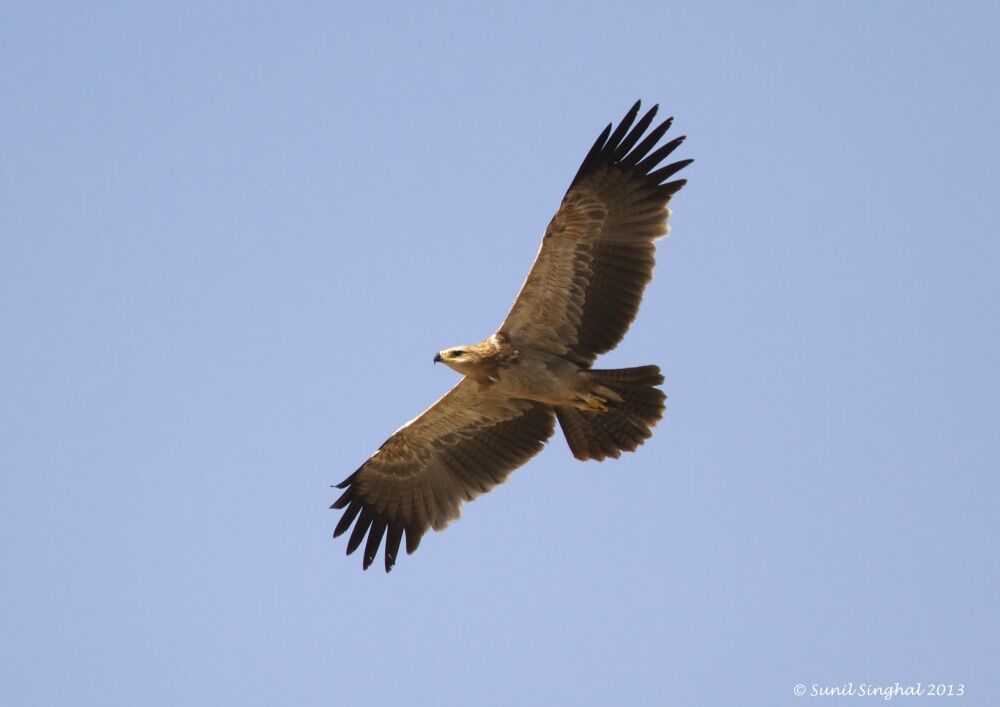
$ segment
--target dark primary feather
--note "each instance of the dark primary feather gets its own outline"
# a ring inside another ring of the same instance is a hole
[[[602,133],[601,133],[584,159],[571,185],[575,184],[578,180],[589,168],[591,164],[603,148],[607,140],[613,126],[609,123]]]

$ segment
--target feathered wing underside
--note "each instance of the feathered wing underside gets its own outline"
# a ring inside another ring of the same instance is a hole
[[[646,284],[650,281],[655,262],[654,241],[668,233],[669,200],[687,181],[669,179],[693,160],[683,160],[659,168],[660,163],[682,143],[683,136],[656,147],[671,124],[670,118],[645,134],[657,112],[656,105],[636,122],[641,103],[637,102],[613,132],[610,124],[591,148],[547,229],[535,261],[501,329],[519,340],[567,357],[583,366],[590,366],[596,357],[618,345],[636,315]]]
[[[346,550],[349,555],[365,540],[363,568],[370,567],[385,536],[385,568],[388,572],[394,564],[405,532],[407,553],[415,551],[424,533],[430,528],[440,530],[459,516],[461,503],[473,499],[504,481],[511,472],[534,456],[554,432],[554,413],[549,407],[523,400],[497,399],[481,394],[479,384],[466,378],[431,407],[391,436],[358,470],[337,486],[346,490],[331,508],[345,510],[334,532],[335,538],[354,525]]]

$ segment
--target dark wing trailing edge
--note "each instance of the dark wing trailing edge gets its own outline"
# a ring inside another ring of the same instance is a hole
[[[655,263],[655,239],[668,234],[669,201],[687,180],[667,181],[694,160],[683,160],[660,167],[661,163],[685,140],[682,136],[656,147],[673,122],[668,118],[647,133],[659,107],[655,106],[637,120],[640,106],[638,101],[616,128],[609,124],[586,155],[544,237],[535,261],[501,330],[550,352],[564,355],[582,366],[590,366],[597,356],[614,348],[620,342],[637,313],[646,284],[650,281]]]
[[[506,480],[508,474],[534,456],[554,432],[554,413],[549,407],[521,400],[497,400],[480,396],[477,383],[465,379],[426,411],[392,435],[359,469],[337,486],[345,491],[330,508],[345,510],[332,536],[339,537],[353,525],[346,552],[351,555],[366,538],[362,568],[368,569],[385,537],[385,571],[391,571],[405,533],[407,554],[414,552],[428,528],[440,530],[459,516],[461,503],[473,499]]]

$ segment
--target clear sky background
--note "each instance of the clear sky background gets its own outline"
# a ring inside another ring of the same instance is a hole
[[[789,705],[842,700],[793,696],[794,685],[964,683],[957,705],[1000,705],[998,506],[1000,82],[996,3],[769,3],[355,4],[5,3],[0,11],[0,552],[0,702],[4,705]],[[602,365],[661,364],[670,406],[654,437],[635,454],[601,464],[575,462],[559,434],[538,457],[386,574],[332,540],[334,490],[388,435],[455,383],[456,374],[430,361],[436,350],[489,335],[504,317],[570,179],[598,132],[639,98],[677,117],[672,133],[690,136],[677,157],[695,157],[641,312],[625,341]]]

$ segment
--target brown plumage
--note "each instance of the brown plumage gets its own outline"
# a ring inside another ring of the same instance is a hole
[[[610,370],[591,369],[597,356],[616,347],[636,316],[644,288],[653,275],[655,240],[668,234],[669,201],[686,180],[667,181],[693,160],[658,165],[682,143],[683,136],[656,147],[672,122],[670,118],[648,132],[658,108],[654,107],[637,121],[640,105],[638,101],[613,131],[610,124],[591,148],[543,237],[539,253],[507,317],[496,333],[477,345],[446,348],[434,358],[466,376],[430,408],[394,433],[360,468],[337,486],[345,491],[331,507],[345,511],[333,533],[336,538],[354,525],[347,544],[348,555],[365,543],[363,567],[368,569],[385,537],[385,570],[391,570],[405,533],[407,553],[412,553],[429,527],[439,531],[459,516],[461,503],[490,490],[541,449],[559,421],[575,458],[601,460],[634,450],[650,436],[664,409],[663,379],[657,366]]]

